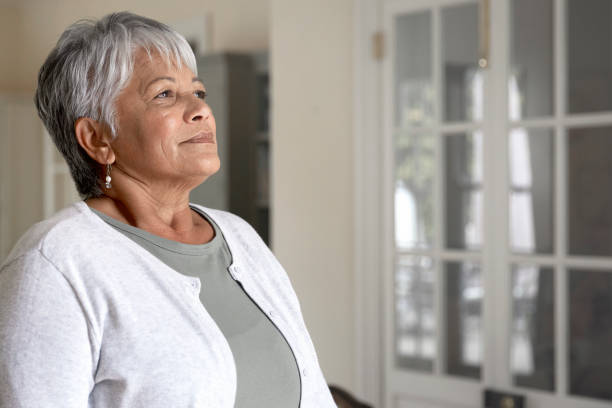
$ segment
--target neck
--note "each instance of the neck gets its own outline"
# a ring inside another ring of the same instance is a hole
[[[175,189],[170,190],[159,187],[155,188],[135,183],[128,185],[121,183],[116,183],[113,179],[112,188],[104,190],[106,195],[86,200],[87,205],[120,221],[160,236],[175,240],[184,241],[205,221],[191,210],[189,206],[189,189]]]

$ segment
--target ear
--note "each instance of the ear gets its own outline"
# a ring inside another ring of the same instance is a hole
[[[75,132],[78,143],[87,153],[92,159],[101,164],[109,164],[115,162],[115,155],[111,145],[111,135],[107,128],[97,121],[87,117],[81,117],[75,121]]]

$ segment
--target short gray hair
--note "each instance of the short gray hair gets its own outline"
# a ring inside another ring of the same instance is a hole
[[[184,62],[197,76],[197,68],[194,54],[186,40],[179,34],[166,25],[151,19],[126,12],[108,14],[100,20],[81,20],[68,27],[61,35],[55,47],[50,53],[39,72],[35,101],[38,113],[58,149],[66,160],[80,196],[85,199],[102,195],[99,177],[101,166],[87,154],[77,141],[74,126],[77,118],[88,117],[100,122],[109,128],[113,137],[117,135],[115,102],[120,92],[127,84],[133,72],[135,50],[144,49],[150,57],[152,51],[156,51],[168,61],[181,66]]]

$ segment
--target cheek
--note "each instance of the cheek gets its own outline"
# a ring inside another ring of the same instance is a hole
[[[125,155],[133,158],[139,157],[157,167],[161,166],[165,162],[176,160],[177,152],[177,144],[181,136],[180,132],[182,124],[182,118],[170,109],[165,110],[151,109],[138,112],[134,112],[132,116],[136,120],[125,120],[127,117],[120,123],[119,139],[123,139],[117,146]]]
[[[150,149],[156,150],[161,148],[162,150],[166,151],[176,143],[177,133],[181,123],[172,115],[168,114],[156,115],[148,115],[144,116],[140,124],[139,134],[140,142],[145,145]]]
[[[138,121],[139,121],[139,127],[142,133],[158,133],[163,131],[168,125],[169,118],[164,114],[160,112],[147,112],[142,114]]]

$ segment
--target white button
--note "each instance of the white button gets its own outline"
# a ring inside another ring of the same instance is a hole
[[[198,287],[198,285],[196,281],[193,281],[192,283],[192,287],[197,289]]]
[[[269,309],[268,314],[271,319],[274,315],[274,312],[271,310],[270,311]]]
[[[307,369],[305,368],[303,368],[302,371],[303,376],[306,377],[307,375]]]
[[[238,267],[236,265],[233,269],[234,275],[238,276],[239,274],[240,276],[240,271]]]

